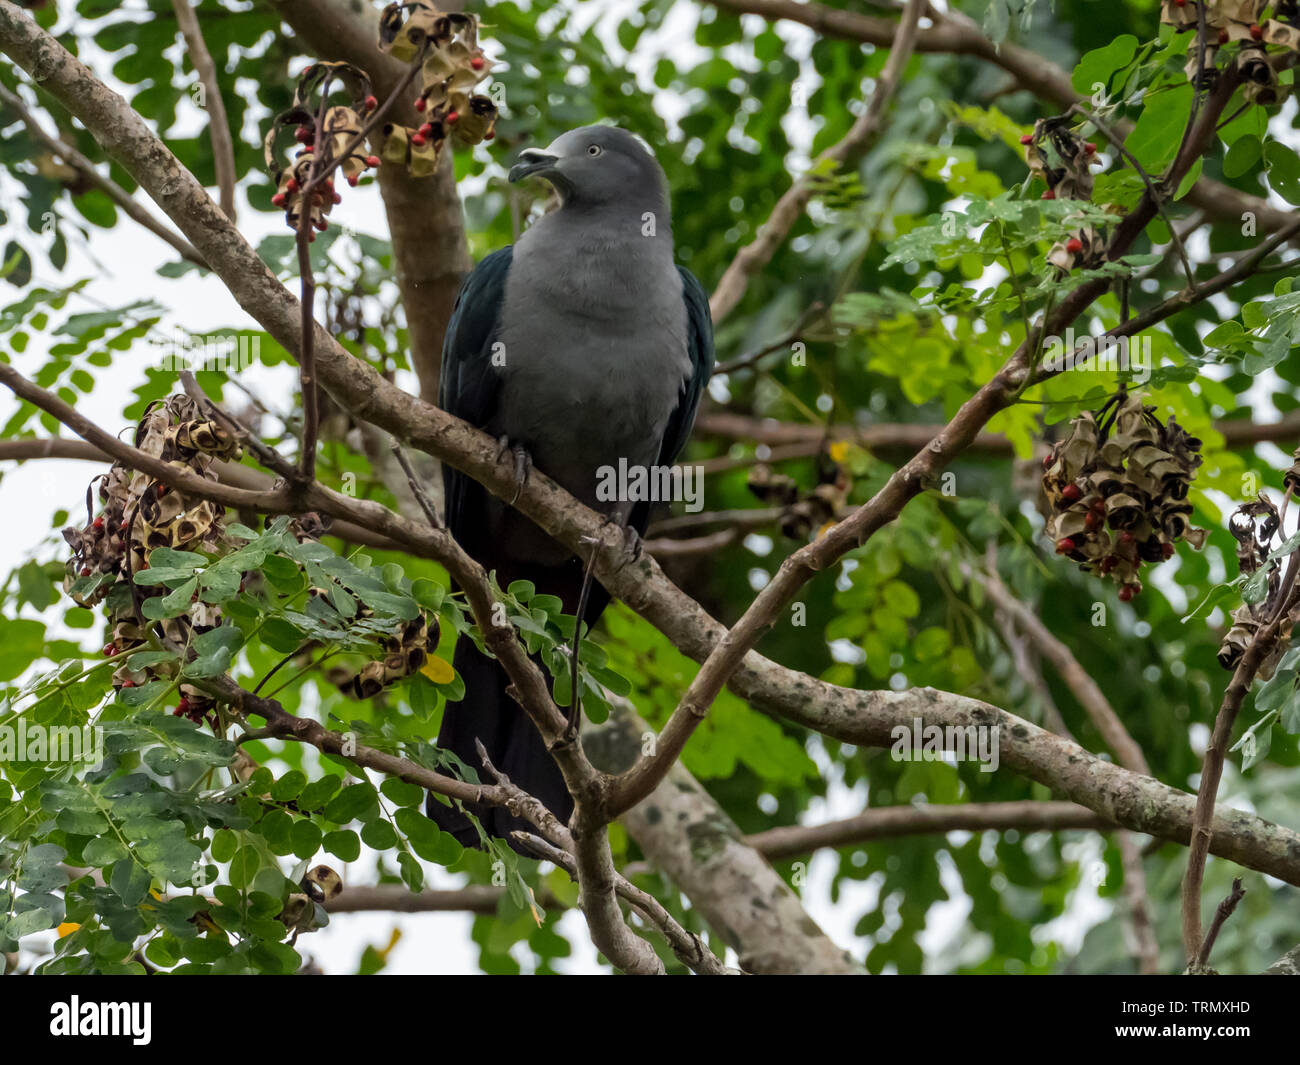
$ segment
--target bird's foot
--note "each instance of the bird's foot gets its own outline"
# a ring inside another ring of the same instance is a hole
[[[596,549],[603,541],[603,533],[605,528],[612,524],[617,525],[621,530],[624,541],[624,548],[630,556],[630,562],[639,561],[642,556],[644,547],[642,538],[635,528],[625,523],[622,519],[609,515],[604,518],[601,534],[584,536],[579,539],[581,543]]]
[[[508,437],[504,435],[498,439],[499,449],[495,460],[499,463],[509,454],[512,458],[515,486],[515,492],[509,502],[514,505],[528,481],[533,465],[530,454],[522,444],[512,444]]]

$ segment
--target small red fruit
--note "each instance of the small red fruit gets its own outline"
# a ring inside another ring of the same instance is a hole
[[[350,186],[355,187],[357,186],[359,179],[359,175],[351,175],[347,177],[347,181]]]
[[[377,97],[370,95],[365,98],[364,105],[365,109],[368,111],[374,110],[378,105]]]
[[[422,112],[426,109],[427,103],[426,99],[424,97],[420,97],[415,100],[414,105],[416,112]]]
[[[1082,251],[1083,245],[1081,241],[1077,238],[1070,238],[1066,244],[1066,251],[1072,254],[1076,254]]]
[[[1249,31],[1252,38],[1257,41],[1262,40],[1263,36],[1263,29],[1257,24],[1250,24]]]
[[[1089,155],[1095,154],[1098,146],[1092,142],[1085,142],[1085,152]]]
[[[1053,455],[1054,454],[1050,453],[1044,456],[1042,465],[1045,469],[1050,468],[1053,462]]]
[[[1167,560],[1172,557],[1175,552],[1174,544],[1165,542],[1167,543],[1162,544],[1162,556]]]
[[[1041,199],[1046,200],[1053,200],[1056,198],[1056,194],[1054,190],[1049,188],[1042,194]]]
[[[1138,591],[1137,585],[1127,584],[1120,588],[1118,595],[1120,600],[1124,602],[1128,602],[1132,600]]]
[[[482,69],[485,65],[485,60],[480,56],[475,56],[470,61],[471,68],[477,71]]]
[[[1073,552],[1076,548],[1075,541],[1069,537],[1060,538],[1056,543],[1056,554],[1068,554]]]
[[[80,575],[83,577],[88,577],[93,573],[91,567],[83,567],[80,571]]]
[[[1106,574],[1113,570],[1118,563],[1118,558],[1114,555],[1103,558],[1100,564],[1100,570],[1102,574]]]
[[[312,130],[304,125],[299,125],[295,131],[295,139],[300,143],[307,144],[315,140]]]
[[[1174,0],[1175,5],[1181,7],[1185,6],[1188,0]]]
[[[411,136],[410,141],[413,146],[418,147],[422,147],[426,144],[426,140],[424,136],[418,132]]]
[[[418,128],[417,132],[421,135],[427,138],[431,136],[433,131],[432,123],[427,122]]]
[[[95,529],[102,529],[104,526],[104,520],[102,516],[98,516],[93,520],[92,525]]]
[[[290,178],[286,184],[285,191],[290,194],[298,192],[299,188],[299,185],[296,178]]]
[[[1019,139],[1021,144],[1026,146],[1031,144],[1034,138],[1032,134],[1024,134]]]
[[[453,124],[458,121],[459,115],[457,111],[450,111],[446,117],[447,124]]]
[[[1074,502],[1080,499],[1082,494],[1081,490],[1077,484],[1070,483],[1062,491],[1062,498],[1070,502]]]
[[[1220,29],[1218,36],[1218,44],[1227,44],[1230,38],[1226,29]]]
[[[128,678],[123,680],[121,684],[121,688],[132,688],[136,686],[136,683],[132,679]]]
[[[127,520],[122,520],[119,527],[119,531],[125,531],[129,528],[129,524]]]
[[[1090,530],[1095,528],[1102,523],[1102,518],[1094,511],[1089,511],[1085,516],[1085,527]]]
[[[156,491],[156,496],[160,498],[164,496],[167,492],[168,486],[164,484],[158,484]]]
[[[332,192],[332,203],[336,205],[342,202],[342,198],[340,194],[336,192]],[[355,179],[349,179],[354,183],[355,183]]]
[[[485,134],[484,139],[487,140],[493,140],[495,136],[495,130],[490,130]]]
[[[110,642],[103,647],[103,655],[110,657],[116,655],[118,652],[118,648],[115,642]]]
[[[286,203],[286,195],[282,191],[272,196],[271,200],[272,204],[278,207],[284,207]]]
[[[369,155],[365,161],[367,166],[373,168],[379,167],[381,161],[379,157],[374,155]]]

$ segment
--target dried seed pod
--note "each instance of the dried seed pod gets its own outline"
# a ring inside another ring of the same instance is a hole
[[[1186,434],[1172,417],[1166,426],[1136,396],[1120,395],[1097,414],[1087,412],[1072,420],[1069,435],[1045,458],[1042,485],[1048,509],[1045,534],[1059,552],[1079,563],[1081,568],[1116,581],[1131,599],[1141,588],[1138,572],[1143,563],[1157,564],[1173,556],[1173,544],[1184,539],[1199,549],[1207,533],[1190,525],[1191,505],[1186,502],[1189,484],[1201,462],[1200,441]],[[1113,405],[1115,410],[1108,422],[1099,421]]]
[[[322,903],[334,899],[342,892],[343,882],[338,873],[328,866],[320,865],[308,870],[301,882],[302,888],[312,901]]]

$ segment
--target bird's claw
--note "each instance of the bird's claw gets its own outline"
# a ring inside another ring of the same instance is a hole
[[[501,462],[509,453],[513,456],[512,460],[515,486],[515,491],[510,501],[511,506],[516,503],[524,487],[527,483],[532,469],[532,459],[526,448],[520,444],[512,444],[508,437],[503,435],[498,441],[499,446],[496,461]]]

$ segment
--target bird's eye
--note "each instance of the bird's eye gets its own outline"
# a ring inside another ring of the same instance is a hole
[[[587,151],[590,156],[595,157],[602,154],[602,149],[598,144],[593,144],[588,147]]]

